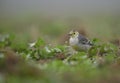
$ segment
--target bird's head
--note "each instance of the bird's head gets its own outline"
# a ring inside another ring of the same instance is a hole
[[[78,37],[79,35],[79,33],[80,32],[76,31],[73,30],[69,32],[69,36],[72,37]]]

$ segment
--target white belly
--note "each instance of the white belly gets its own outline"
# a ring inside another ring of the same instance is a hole
[[[77,45],[79,41],[78,42],[78,38],[72,38],[72,36],[69,40],[69,44],[73,46],[73,45]]]
[[[91,46],[90,45],[86,45],[79,43],[79,42],[78,38],[70,38],[69,40],[69,44],[73,47],[77,48],[77,50],[88,50]]]

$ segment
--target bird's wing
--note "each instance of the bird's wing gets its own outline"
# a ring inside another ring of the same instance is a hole
[[[93,44],[89,41],[91,40],[89,40],[85,37],[81,35],[78,36],[79,42],[80,43],[87,45],[91,45]]]

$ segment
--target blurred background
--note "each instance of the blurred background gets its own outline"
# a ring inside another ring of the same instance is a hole
[[[69,31],[74,29],[80,31],[81,34],[85,35],[90,38],[98,38],[104,41],[110,41],[114,40],[119,39],[120,31],[120,0],[0,0],[0,34],[10,34],[15,36],[15,41],[20,42],[32,42],[39,38],[39,37],[44,38],[47,42],[54,43],[63,43],[65,42],[67,38],[67,34]]]

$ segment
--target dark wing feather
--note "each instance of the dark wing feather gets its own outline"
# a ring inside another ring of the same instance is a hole
[[[78,36],[79,42],[80,43],[87,45],[92,45],[92,44],[87,38],[82,35],[80,35]]]

